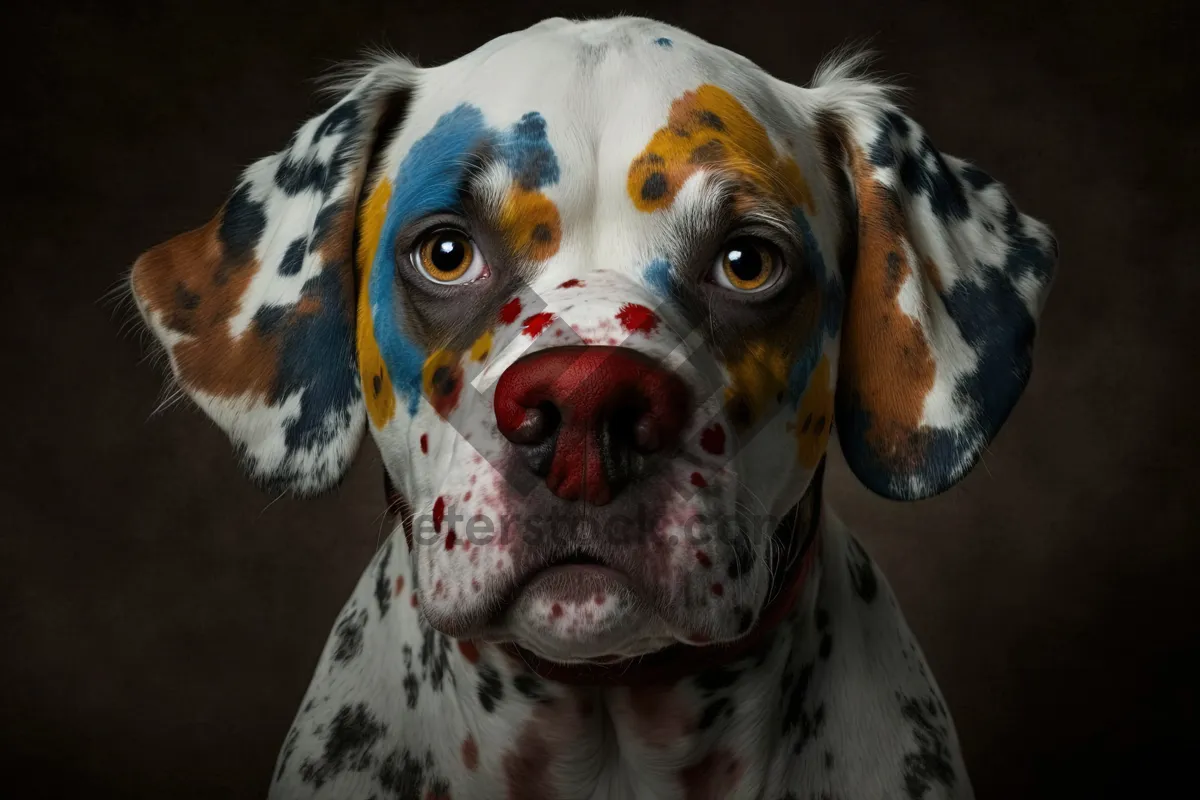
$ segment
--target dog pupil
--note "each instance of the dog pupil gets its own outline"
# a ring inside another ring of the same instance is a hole
[[[453,272],[461,266],[465,256],[465,247],[461,240],[447,236],[439,239],[433,249],[432,259],[434,267],[443,272]]]
[[[763,269],[762,257],[755,248],[733,248],[728,251],[727,259],[733,273],[739,280],[750,281],[760,276]]]

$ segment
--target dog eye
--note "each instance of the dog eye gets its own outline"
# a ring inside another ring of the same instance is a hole
[[[713,267],[711,278],[716,284],[724,288],[745,293],[759,292],[769,288],[777,281],[782,271],[782,258],[775,246],[763,240],[752,237],[739,237],[726,244]]]
[[[426,233],[418,242],[413,254],[413,263],[421,273],[435,283],[452,285],[465,284],[487,276],[487,269],[479,250],[469,236],[457,229],[443,228]]]

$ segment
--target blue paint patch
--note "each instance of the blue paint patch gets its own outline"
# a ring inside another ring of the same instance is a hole
[[[660,258],[652,261],[644,270],[643,277],[649,286],[662,298],[670,298],[673,293],[673,288],[670,263],[666,259]]]
[[[368,288],[376,339],[396,390],[408,397],[410,417],[416,413],[420,398],[421,374],[425,356],[403,331],[394,295],[396,276],[394,248],[390,246],[403,226],[414,220],[435,212],[456,210],[459,205],[459,192],[467,165],[467,156],[485,141],[486,131],[481,110],[463,103],[440,117],[430,131],[413,144],[397,171]]]
[[[669,38],[665,37],[661,37],[654,40],[655,44],[661,47],[667,48],[671,48],[673,45],[673,41]]]
[[[526,190],[535,190],[558,182],[560,175],[558,162],[546,135],[546,122],[538,112],[529,112],[500,137],[497,143],[498,154],[512,172],[519,186]]]
[[[825,339],[835,336],[840,329],[845,301],[844,287],[839,279],[828,270],[814,234],[806,216],[800,208],[794,208],[792,214],[793,219],[801,233],[806,268],[813,272],[818,293],[819,308],[817,324],[811,341],[789,372],[788,381],[788,391],[793,405],[798,405],[823,352]]]
[[[560,177],[559,164],[546,135],[546,122],[539,113],[529,112],[502,134],[486,126],[480,109],[463,103],[438,119],[433,128],[414,144],[397,170],[380,239],[382,243],[392,242],[405,225],[434,212],[460,210],[459,193],[466,177],[471,154],[493,146],[497,155],[512,172],[514,181],[524,189],[533,190],[556,183]],[[396,267],[394,249],[386,244],[379,246],[368,289],[376,338],[396,391],[407,397],[410,416],[416,413],[421,393],[421,375],[426,355],[405,335],[394,296]]]

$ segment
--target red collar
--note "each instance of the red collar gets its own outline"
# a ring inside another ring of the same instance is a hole
[[[805,587],[813,564],[820,552],[819,526],[822,508],[821,497],[826,460],[822,458],[803,497],[784,518],[774,534],[782,540],[785,536],[790,567],[780,571],[771,587],[772,599],[763,610],[750,634],[732,642],[709,645],[677,644],[638,658],[601,665],[585,664],[565,664],[544,660],[513,643],[499,646],[518,664],[525,666],[544,679],[572,685],[599,686],[669,684],[688,676],[732,662],[751,653],[764,644],[791,612]],[[390,509],[404,501],[392,485],[385,471],[384,481]]]

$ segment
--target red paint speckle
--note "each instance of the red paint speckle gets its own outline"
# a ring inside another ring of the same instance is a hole
[[[705,568],[711,568],[712,564],[710,558],[704,551],[698,550],[695,555],[698,563]]]
[[[472,496],[472,492],[471,491],[467,491],[464,496],[463,498],[464,502],[469,502]]]
[[[582,280],[576,279],[570,279],[560,284],[558,288],[563,289],[582,287],[586,285]]]
[[[712,594],[719,597],[723,595],[723,584],[717,583],[712,585],[711,590]]]
[[[473,664],[478,662],[480,655],[477,646],[470,640],[459,640],[457,644],[460,651],[463,656],[468,662]]]
[[[658,326],[658,318],[652,310],[640,304],[625,304],[617,314],[616,318],[627,331],[649,334]]]
[[[399,595],[402,591],[404,587],[405,583],[404,576],[400,574],[395,581],[394,594]]]
[[[554,316],[552,312],[541,312],[530,316],[524,320],[524,325],[523,332],[531,337],[535,338],[539,336],[550,323]]]
[[[715,424],[710,428],[704,429],[701,434],[700,440],[701,446],[704,450],[710,453],[719,455],[724,453],[725,447],[725,432],[723,428],[720,424]]]
[[[560,618],[563,614],[563,610],[560,604],[554,603],[551,609],[551,617],[556,618]]]
[[[422,434],[420,437],[420,449],[423,454],[428,454],[428,438],[427,434]]]
[[[472,579],[471,584],[473,591],[477,593],[481,591],[481,586],[477,579]]]
[[[469,771],[475,771],[478,766],[478,746],[472,737],[468,736],[462,743],[462,757],[464,765]]]
[[[691,474],[691,483],[698,488],[703,488],[707,487],[707,482],[703,476],[698,471]]]
[[[444,591],[444,582],[440,579],[436,581],[434,589],[434,595],[437,596],[441,595]]]
[[[440,532],[445,510],[445,503],[443,497],[439,496],[435,501],[432,512],[432,520],[436,531]]]
[[[458,536],[452,527],[448,532],[445,542],[445,549],[448,551],[453,550]]]
[[[597,593],[594,597],[594,601],[596,605],[602,605],[605,603],[606,597],[604,593]]]
[[[502,324],[510,324],[518,318],[522,309],[520,298],[514,297],[505,304],[501,309],[499,313],[499,318]]]
[[[410,598],[410,605],[415,609],[418,605],[418,597],[415,591]]]

